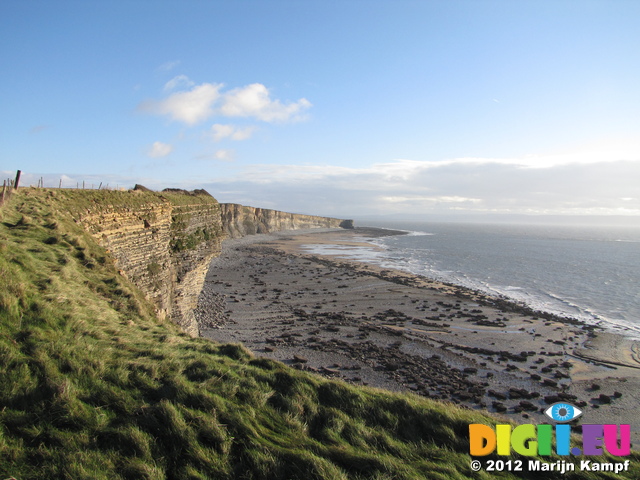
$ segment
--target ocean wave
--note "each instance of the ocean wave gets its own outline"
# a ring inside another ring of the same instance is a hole
[[[315,255],[322,255],[337,256],[343,258],[355,260],[370,263],[375,263],[379,260],[383,253],[377,246],[373,245],[370,247],[362,245],[363,246],[332,244],[307,244],[300,247],[308,253]]]
[[[398,259],[394,259],[382,255],[372,260],[382,267],[406,271],[415,274],[478,291],[490,296],[504,298],[525,305],[534,310],[545,312],[564,317],[574,318],[591,325],[597,325],[610,331],[616,332],[628,337],[640,340],[640,326],[630,321],[620,318],[613,318],[606,314],[579,304],[552,292],[535,291],[522,287],[509,285],[503,286],[472,278],[462,273],[448,270],[439,270],[423,263]]]
[[[523,262],[508,249],[511,245],[504,242],[478,245],[476,238],[468,236],[469,242],[461,245],[462,250],[453,250],[448,243],[448,238],[441,237],[441,241],[427,240],[421,243],[417,239],[411,240],[405,237],[426,236],[424,231],[406,230],[409,234],[401,236],[362,239],[372,246],[315,246],[315,253],[337,254],[342,257],[377,265],[383,268],[396,269],[478,291],[490,296],[504,298],[527,306],[535,310],[572,318],[635,338],[640,338],[640,325],[634,322],[632,307],[620,308],[626,295],[632,295],[633,290],[617,290],[614,297],[612,293],[600,292],[603,278],[607,278],[600,269],[597,277],[581,277],[578,283],[569,276],[563,277],[562,272],[547,268],[555,262],[565,262],[566,248],[563,244],[556,250],[539,251],[535,252],[542,263]],[[564,291],[562,287],[573,283],[575,288]],[[510,281],[518,283],[500,283],[500,279]],[[513,265],[518,265],[517,269],[511,271]]]
[[[429,236],[436,235],[433,233],[424,232],[418,231],[411,231],[406,235],[411,236]]]

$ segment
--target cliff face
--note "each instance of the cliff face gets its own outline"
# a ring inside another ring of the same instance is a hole
[[[121,273],[134,282],[156,306],[160,318],[169,317],[191,335],[199,335],[197,324],[193,315],[209,264],[214,256],[218,255],[223,237],[219,206],[214,198],[205,193],[175,193],[165,192],[157,194],[129,192],[123,192],[122,195],[139,195],[143,200],[134,207],[119,205],[100,205],[100,209],[90,210],[80,218],[82,223],[113,256]]]
[[[152,192],[138,186],[136,191],[124,192],[85,193],[93,196],[91,208],[83,208],[76,218],[112,255],[121,273],[134,282],[155,305],[160,318],[169,317],[191,335],[197,336],[199,331],[194,312],[211,260],[220,253],[222,240],[227,237],[236,238],[248,235],[294,229],[321,228],[353,228],[352,222],[332,218],[301,215],[231,204],[220,204],[205,191],[190,192],[174,190]],[[81,191],[72,195],[83,195]]]
[[[267,233],[286,230],[321,228],[353,228],[353,222],[349,220],[343,220],[334,218],[288,213],[274,210],[257,208],[228,203],[220,204],[223,228],[227,236],[231,238],[237,238],[249,235]]]

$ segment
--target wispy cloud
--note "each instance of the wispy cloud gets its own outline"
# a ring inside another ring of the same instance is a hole
[[[167,72],[172,70],[179,65],[180,65],[181,61],[179,60],[175,60],[173,61],[169,61],[164,63],[157,68],[158,71]]]
[[[234,162],[236,153],[234,149],[219,149],[213,152],[199,154],[193,157],[193,159],[198,161],[213,162]],[[199,188],[195,183],[193,188]]]
[[[148,100],[138,105],[138,110],[147,113],[168,116],[174,120],[182,122],[192,126],[200,123],[213,116],[230,117],[247,117],[266,122],[276,122],[299,121],[306,118],[306,111],[311,107],[311,103],[303,98],[295,102],[283,103],[277,99],[272,99],[269,91],[264,85],[257,83],[233,89],[222,94],[223,84],[205,83],[194,86],[189,90],[176,92],[161,100]],[[169,90],[179,86],[187,86],[191,80],[184,76],[177,76],[165,86]]]
[[[191,87],[195,85],[195,83],[189,79],[186,75],[178,75],[166,83],[164,87],[164,91],[168,92],[180,87],[181,88],[187,88]]]
[[[218,150],[214,153],[214,157],[216,160],[225,161],[233,161],[235,157],[235,151],[230,149],[222,149]]]
[[[214,124],[211,128],[210,134],[214,141],[220,141],[226,138],[237,141],[245,140],[250,138],[255,130],[255,127],[237,127],[233,125]]]
[[[149,150],[148,149],[147,155],[152,158],[159,158],[164,157],[170,154],[173,150],[173,145],[157,141],[153,143],[153,144]]]

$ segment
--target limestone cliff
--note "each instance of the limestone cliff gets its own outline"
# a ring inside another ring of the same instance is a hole
[[[343,220],[335,218],[288,213],[274,210],[250,207],[229,203],[220,204],[223,228],[227,236],[231,238],[237,238],[249,235],[267,233],[278,231],[288,230],[318,228],[353,228],[353,222],[349,220]]]
[[[101,204],[83,214],[80,219],[83,224],[113,256],[120,271],[137,285],[155,305],[160,317],[169,317],[191,335],[198,335],[198,329],[193,312],[210,262],[214,256],[219,254],[224,235],[222,230],[219,205],[215,199],[203,191],[147,193],[148,192],[121,192],[122,196],[134,196],[137,201],[120,204]]]
[[[293,229],[322,228],[353,228],[352,222],[331,218],[286,213],[273,210],[248,207],[234,204],[220,204],[203,189],[190,192],[168,189],[162,192],[154,192],[137,185],[135,190],[127,192],[68,192],[73,196],[82,196],[85,203],[90,194],[89,208],[83,207],[77,214],[77,219],[112,255],[121,273],[134,282],[155,305],[160,317],[169,317],[191,335],[197,336],[199,332],[194,313],[210,262],[220,252],[223,239],[228,237],[235,238],[247,235]]]

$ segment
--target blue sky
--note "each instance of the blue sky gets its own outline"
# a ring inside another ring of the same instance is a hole
[[[24,1],[8,0],[0,3],[0,110],[0,170],[7,178],[20,168],[27,183],[45,177],[45,184],[73,186],[78,182],[124,186],[205,188],[220,201],[322,215],[499,213],[514,214],[640,215],[640,7],[638,1],[471,1],[315,1]]]

